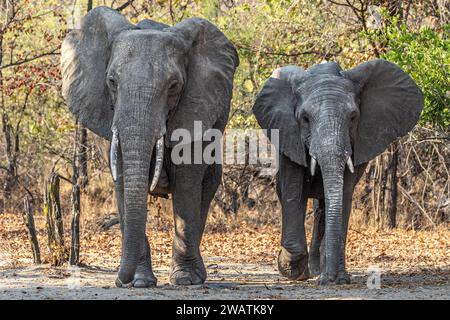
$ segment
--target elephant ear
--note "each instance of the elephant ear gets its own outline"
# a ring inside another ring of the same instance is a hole
[[[173,131],[179,128],[187,129],[195,141],[202,138],[198,134],[194,135],[194,121],[202,121],[202,132],[213,127],[223,131],[228,118],[233,86],[233,78],[235,70],[239,64],[239,58],[234,46],[220,30],[205,19],[194,18],[182,21],[173,27],[171,31],[178,33],[185,39],[189,51],[187,73],[187,78],[177,108],[170,118],[167,125],[169,139]],[[167,142],[173,146],[178,142],[175,141]]]
[[[295,107],[298,101],[298,97],[293,90],[293,85],[307,74],[303,69],[296,67],[289,66],[275,70],[270,78],[266,81],[253,106],[253,112],[259,124],[263,129],[267,129],[268,138],[270,139],[272,135],[271,130],[275,129],[279,129],[279,139],[278,152],[284,154],[294,162],[303,166],[307,166],[305,158],[305,149],[300,134],[300,127],[295,115]],[[276,145],[277,141],[271,141]]]
[[[81,28],[70,32],[63,41],[61,51],[62,93],[70,110],[82,124],[95,133],[106,139],[111,140],[111,127],[113,116],[113,111],[105,79],[110,56],[110,46],[116,36],[122,31],[136,28],[133,24],[129,23],[123,16],[116,11],[106,7],[96,7],[85,16],[81,24]]]
[[[381,59],[377,59],[359,65],[341,74],[352,80],[360,92],[360,118],[356,140],[354,144],[354,159],[355,165],[366,163],[384,151],[393,140],[406,134],[414,127],[418,120],[424,104],[422,92],[413,79],[395,64]]]

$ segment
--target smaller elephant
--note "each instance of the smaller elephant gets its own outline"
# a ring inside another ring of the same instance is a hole
[[[277,192],[282,208],[282,229],[281,250],[278,257],[278,265],[281,275],[294,280],[303,280],[320,274],[320,284],[336,283],[341,284],[350,282],[345,263],[345,251],[348,225],[354,189],[369,161],[384,151],[393,140],[404,135],[414,127],[423,108],[423,94],[412,79],[396,65],[381,59],[363,63],[345,72],[337,63],[329,62],[316,65],[306,71],[296,65],[278,68],[265,83],[254,104],[253,111],[260,126],[267,130],[269,139],[271,130],[279,129],[279,169],[277,175]],[[306,207],[308,198],[316,199],[313,234],[308,255],[304,223]]]

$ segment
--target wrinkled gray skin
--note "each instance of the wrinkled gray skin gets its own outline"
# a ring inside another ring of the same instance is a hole
[[[280,273],[290,279],[303,280],[320,274],[320,284],[343,284],[351,282],[345,266],[345,250],[348,224],[354,188],[369,161],[384,150],[393,140],[406,134],[416,123],[423,108],[423,97],[421,91],[410,77],[394,64],[379,59],[367,62],[347,71],[343,71],[338,64],[331,62],[316,65],[306,71],[296,66],[283,67],[274,71],[272,77],[268,79],[256,100],[253,111],[262,128],[268,129],[269,137],[271,129],[279,129],[279,147],[280,163],[277,179],[277,191],[282,207],[282,246],[278,259]],[[314,198],[314,225],[312,241],[308,255],[304,224],[307,198]]]
[[[173,131],[180,128],[188,130],[193,138],[194,120],[203,121],[203,130],[214,128],[223,131],[227,121],[232,91],[232,81],[235,69],[239,63],[235,48],[215,26],[203,19],[189,19],[171,27],[149,20],[133,25],[117,12],[105,7],[97,7],[84,18],[80,30],[75,30],[68,34],[62,46],[63,94],[70,109],[81,123],[100,136],[111,141],[111,168],[115,182],[115,187],[122,232],[122,256],[116,284],[120,287],[154,287],[157,281],[152,271],[150,247],[145,232],[149,184],[155,170],[155,145],[159,138],[164,136],[164,158],[163,169],[155,193],[159,195],[172,194],[175,225],[173,256],[170,279],[173,284],[184,285],[199,284],[205,281],[206,273],[199,248],[208,210],[221,178],[221,166],[201,164],[194,165],[184,164],[175,166],[170,159],[170,151],[176,143],[169,140]]]

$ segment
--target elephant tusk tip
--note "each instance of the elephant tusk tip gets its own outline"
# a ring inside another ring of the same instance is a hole
[[[351,157],[348,157],[347,161],[347,165],[348,167],[350,172],[353,173],[354,173],[354,166],[352,162]]]
[[[115,127],[112,128],[113,134],[110,149],[110,166],[112,177],[114,182],[116,182],[117,178],[117,161],[119,144],[119,140],[117,130]]]
[[[151,192],[156,188],[162,169],[163,164],[164,148],[164,135],[158,139],[158,140],[156,144],[156,158],[155,169],[152,181],[150,187],[150,192]]]
[[[317,164],[317,160],[313,157],[311,157],[310,172],[312,177],[313,176],[315,175],[316,166]]]

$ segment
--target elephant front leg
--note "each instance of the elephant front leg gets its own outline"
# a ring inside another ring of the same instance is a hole
[[[151,257],[151,252],[147,237],[145,235],[142,256],[139,262],[131,285],[140,288],[155,287],[157,283],[157,279],[154,274],[152,270]],[[116,195],[117,207],[119,214],[119,220],[122,237],[123,237],[124,231],[125,212],[124,207],[124,193],[123,178],[121,162],[120,155],[121,153],[119,151],[119,156],[117,168],[117,178],[115,184],[115,191]],[[119,288],[124,286],[120,281],[116,281],[116,284]]]
[[[135,287],[142,288],[155,287],[157,284],[157,279],[154,274],[152,270],[151,251],[147,237],[145,237],[144,241],[143,252],[135,273],[133,285]]]
[[[278,257],[278,267],[281,275],[293,280],[305,280],[309,278],[307,244],[304,223],[307,199],[303,181],[303,169],[283,156],[280,162],[280,169],[277,181],[277,191],[282,207],[282,236],[281,243],[282,247]]]
[[[201,212],[202,202],[202,193],[203,189],[202,184],[205,170],[205,166],[201,165],[180,165],[175,168],[176,172],[173,196],[173,202],[175,233],[173,242],[172,263],[170,277],[170,282],[175,285],[189,285],[202,284],[206,279],[206,270],[201,256],[199,247],[200,243],[202,226]]]
[[[323,199],[318,200],[314,199],[314,223],[311,242],[310,246],[309,257],[309,265],[310,275],[314,277],[320,275],[321,271],[320,265],[321,263],[321,253],[320,248],[325,231],[325,204]]]

